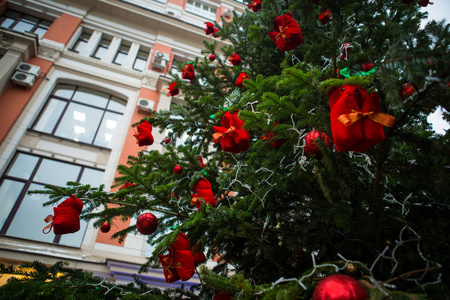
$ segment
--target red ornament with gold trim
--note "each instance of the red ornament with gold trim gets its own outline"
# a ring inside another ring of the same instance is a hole
[[[261,1],[259,0],[250,0],[248,4],[247,3],[247,7],[253,11],[253,12],[257,12],[260,11],[262,6],[261,5]]]
[[[153,233],[157,230],[158,226],[158,220],[154,214],[150,213],[145,213],[138,217],[136,224],[136,228],[141,234],[148,235]]]
[[[302,33],[299,25],[293,18],[291,12],[287,12],[281,16],[276,17],[273,24],[274,31],[268,33],[269,37],[274,41],[278,48],[282,51],[287,51],[292,50],[299,46],[303,41]]]
[[[181,68],[182,74],[182,78],[185,79],[190,80],[192,84],[192,81],[195,77],[195,73],[194,66],[191,64],[187,64],[186,66],[185,64],[185,69]]]
[[[313,295],[312,300],[366,300],[370,299],[369,295],[367,291],[360,282],[353,278],[349,276],[341,274],[337,274],[335,275],[331,275],[321,280],[315,289]]]

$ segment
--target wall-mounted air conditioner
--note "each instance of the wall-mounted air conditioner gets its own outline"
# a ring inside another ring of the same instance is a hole
[[[40,67],[26,63],[21,62],[17,67],[16,70],[21,72],[33,75],[37,77],[39,77],[40,71]]]
[[[18,71],[17,70],[11,79],[12,81],[15,85],[24,86],[28,88],[32,87],[36,78],[34,75]]]
[[[228,10],[226,11],[225,11],[223,15],[224,15],[225,19],[226,17],[227,19],[232,17],[232,11]]]
[[[153,100],[143,99],[145,98],[140,98],[138,99],[138,103],[137,105],[139,110],[145,111],[148,112],[154,111],[153,110],[155,102]]]
[[[154,59],[153,57],[152,67],[157,69],[164,70],[167,64],[170,59],[170,57],[168,54],[161,52],[155,52]]]

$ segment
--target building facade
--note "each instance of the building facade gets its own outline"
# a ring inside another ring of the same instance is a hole
[[[44,219],[53,209],[42,205],[46,198],[40,195],[28,195],[27,191],[41,188],[46,184],[65,186],[67,180],[111,187],[119,164],[126,164],[127,157],[143,150],[164,150],[162,144],[165,134],[154,130],[155,143],[147,149],[137,147],[131,125],[155,110],[170,110],[172,104],[181,102],[182,98],[169,97],[165,90],[171,81],[170,71],[177,72],[177,62],[189,61],[201,55],[202,40],[214,38],[204,35],[204,23],[210,21],[232,20],[232,11],[242,13],[245,7],[241,2],[231,0],[19,0],[12,1],[0,0],[0,249],[0,263],[17,265],[36,260],[49,264],[62,260],[68,261],[73,268],[80,268],[117,283],[128,283],[151,252],[144,235],[129,235],[122,244],[111,239],[111,235],[136,221],[116,222],[109,233],[103,233],[85,221],[77,233],[65,235],[43,234]],[[141,276],[142,280],[158,287],[176,286],[180,283],[166,284],[162,270],[151,270]],[[198,284],[198,278],[193,277],[186,285]],[[6,281],[5,275],[0,284]]]

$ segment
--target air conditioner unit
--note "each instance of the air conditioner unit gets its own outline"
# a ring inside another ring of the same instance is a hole
[[[162,70],[165,69],[166,66],[168,61],[170,60],[170,56],[168,54],[161,52],[156,52],[153,59],[152,66],[154,68]]]
[[[141,110],[149,112],[153,111],[154,106],[155,102],[153,100],[143,99],[145,98],[140,98],[138,99],[138,103],[137,105],[139,110]]]
[[[16,85],[24,86],[28,88],[32,87],[36,78],[34,75],[18,71],[16,71],[11,80]]]
[[[227,19],[232,17],[232,11],[231,11],[228,10],[224,12],[224,17],[227,18]]]
[[[21,62],[17,67],[16,70],[22,72],[26,73],[39,77],[40,71],[40,67],[26,63]]]

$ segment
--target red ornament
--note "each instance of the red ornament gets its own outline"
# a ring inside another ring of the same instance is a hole
[[[210,61],[214,61],[216,57],[214,54],[210,54],[208,57],[208,58]]]
[[[325,10],[327,11],[321,11],[319,14],[319,20],[323,26],[324,25],[327,24],[331,18],[330,10]]]
[[[53,207],[54,215],[49,215],[43,220],[47,223],[52,222],[43,228],[43,233],[48,234],[51,230],[53,228],[55,234],[62,234],[73,233],[77,232],[80,228],[80,220],[79,216],[82,211],[83,207],[83,202],[74,195],[70,195],[72,196],[65,200],[56,207]],[[46,229],[50,229],[46,232],[45,231]]]
[[[320,139],[325,142],[330,149],[332,148],[332,141],[330,137],[324,132],[315,129],[315,130],[310,131],[305,137],[305,145],[304,150],[305,154],[311,156],[315,155],[314,156],[319,159],[322,158],[322,153],[319,147],[316,142],[316,139]]]
[[[204,165],[202,156],[199,155],[198,157],[198,161],[200,165],[200,167],[205,168],[205,163]]]
[[[152,125],[146,120],[145,120],[138,125],[136,127],[134,136],[136,137],[138,145],[141,147],[144,146],[148,146],[153,144],[154,140],[153,136],[152,135]]]
[[[177,88],[177,84],[174,80],[171,84],[170,82],[169,89],[169,94],[168,92],[167,96],[173,96],[178,95],[180,91],[179,90],[178,86]]]
[[[303,39],[300,27],[296,21],[293,18],[291,13],[287,12],[281,16],[276,17],[273,24],[274,31],[268,33],[269,35],[276,44],[281,51],[286,51],[293,50],[303,42]]]
[[[136,224],[136,227],[138,231],[142,234],[147,235],[154,233],[157,229],[158,225],[158,220],[154,214],[150,213],[145,213],[138,217]]]
[[[242,84],[244,80],[249,78],[248,74],[244,73],[246,72],[241,72],[237,79],[237,80],[235,84],[238,87],[244,88],[243,84]]]
[[[230,62],[233,66],[237,66],[241,64],[241,60],[237,53],[234,53],[234,55],[228,57],[228,58]]]
[[[219,291],[215,291],[215,296],[214,294],[213,300],[231,300],[233,296],[232,294],[227,293]]]
[[[253,11],[253,12],[257,12],[261,10],[261,1],[259,0],[250,0],[248,4],[247,3],[247,7]]]
[[[125,188],[136,186],[134,185],[136,184],[127,182],[120,188],[123,189],[127,189]]]
[[[182,73],[182,77],[183,79],[192,80],[195,78],[195,72],[194,68],[192,64],[187,64],[186,66],[185,64],[185,69],[181,68]],[[192,84],[192,81],[191,82]]]
[[[210,182],[206,179],[202,178],[195,184],[193,188],[196,194],[191,194],[192,198],[193,197],[191,201],[191,205],[196,205],[198,211],[200,211],[200,206],[203,204],[201,200],[214,206],[217,204],[214,196]]]
[[[401,1],[405,4],[409,4],[413,2],[414,1],[416,0],[403,0]]]
[[[364,152],[384,140],[384,134],[383,125],[390,127],[394,125],[395,117],[380,112],[380,103],[378,94],[374,91],[369,95],[367,91],[356,86],[345,85],[339,88],[335,88],[328,91],[332,134],[336,149],[339,152],[349,151]]]
[[[194,245],[192,248],[192,252],[194,257],[194,263],[195,267],[196,267],[201,264],[205,262],[206,262],[206,258],[205,254],[201,251],[200,252],[199,247],[198,245]]]
[[[312,300],[365,300],[370,299],[367,290],[355,279],[349,276],[341,274],[338,274],[329,276],[324,279],[322,279],[316,287],[313,294]]]
[[[170,143],[171,142],[171,138],[170,137],[166,137],[168,138],[165,138],[164,142],[166,145]]]
[[[430,0],[420,0],[418,3],[418,5],[423,7],[427,7],[427,5],[432,5],[435,3],[428,1]]]
[[[272,141],[271,140],[278,135],[277,133],[273,134],[273,133],[265,131],[267,133],[266,135],[261,137],[261,140],[265,141],[269,141],[271,146],[276,150],[282,146],[286,141],[286,139],[276,139]],[[273,125],[274,127],[278,125],[278,123],[274,123]]]
[[[104,222],[100,227],[100,231],[104,233],[106,233],[110,231],[111,227],[109,223],[110,222]]]
[[[347,58],[352,48],[352,45],[350,43],[346,43],[342,45],[340,49],[340,55],[338,59],[341,61],[343,60],[347,60]]]
[[[174,167],[173,172],[174,174],[179,175],[183,172],[183,168],[180,166],[178,165]]]
[[[409,97],[416,93],[417,92],[415,88],[412,84],[408,83],[405,83],[401,88],[399,92],[400,97],[404,100]]]
[[[206,27],[205,29],[204,27],[205,34],[207,35],[214,34],[215,32],[216,27],[215,29],[213,22],[212,24],[212,22],[207,22],[205,23]]]
[[[223,127],[213,126],[214,133],[213,138],[215,142],[220,141],[222,148],[224,152],[238,153],[243,151],[247,151],[250,145],[250,138],[249,133],[246,129],[242,129],[245,123],[240,119],[238,118],[237,114],[231,114],[227,111],[220,121],[222,126]]]
[[[374,68],[374,67],[373,63],[366,63],[362,65],[362,70],[363,72],[367,72]]]

